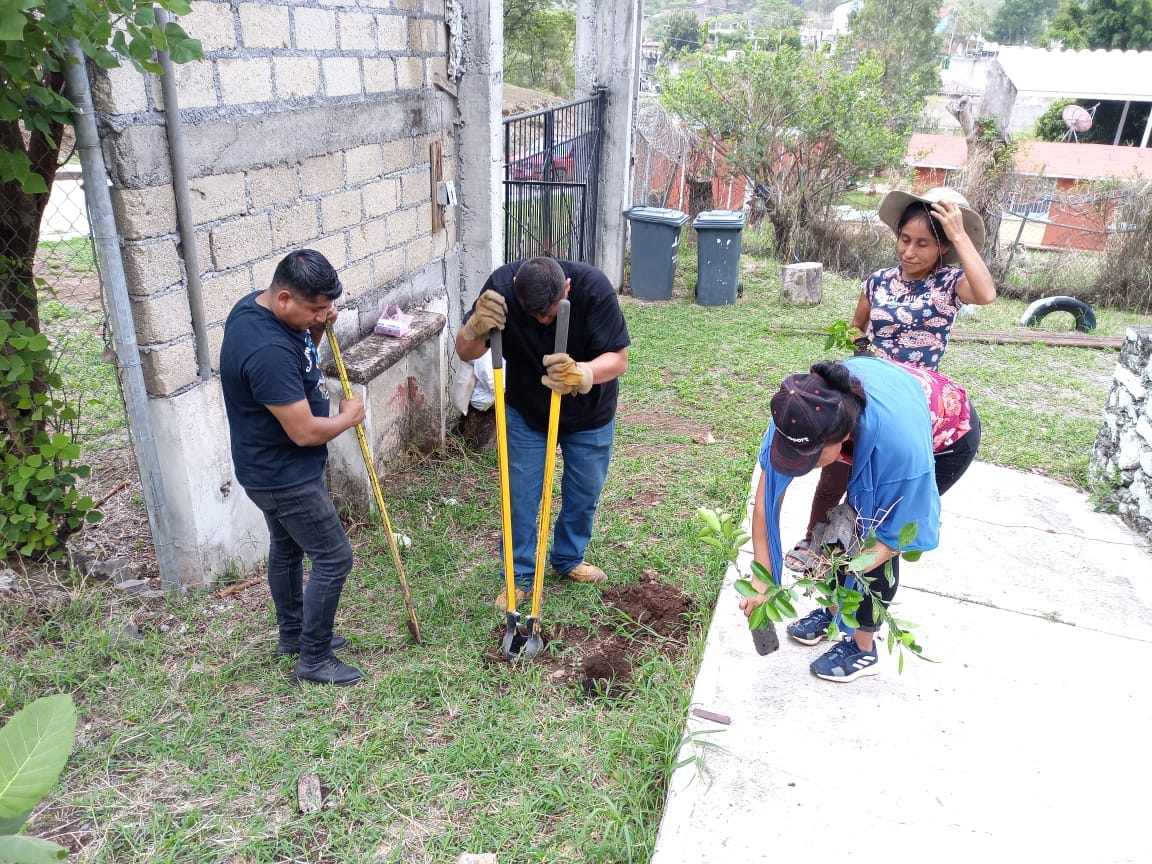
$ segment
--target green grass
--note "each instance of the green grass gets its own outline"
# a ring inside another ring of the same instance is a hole
[[[837,203],[850,205],[857,210],[865,211],[868,210],[876,210],[883,197],[881,193],[870,193],[860,190],[851,190],[841,195]]]
[[[101,319],[99,315],[81,310],[56,300],[48,299],[40,302],[40,311],[43,330],[52,340],[57,358],[57,369],[64,383],[60,395],[79,413],[78,438],[85,447],[98,449],[109,444],[121,445],[126,431],[126,419],[114,364],[104,359],[106,345],[101,332]]]
[[[648,570],[690,594],[699,606],[686,644],[655,643],[643,648],[629,699],[592,701],[553,681],[543,663],[516,666],[486,661],[500,620],[489,604],[500,585],[498,498],[494,457],[454,447],[383,478],[391,522],[414,541],[404,558],[427,646],[408,645],[399,593],[379,528],[359,523],[352,532],[358,560],[341,605],[339,628],[353,642],[345,656],[368,671],[368,683],[348,690],[291,687],[288,662],[269,658],[276,634],[265,590],[259,586],[226,601],[198,593],[181,605],[126,600],[91,586],[0,607],[0,718],[40,693],[71,692],[82,710],[77,742],[62,782],[29,828],[74,847],[78,863],[455,862],[461,852],[495,851],[503,862],[644,862],[649,859],[721,570],[698,543],[692,516],[699,505],[741,511],[772,394],[783,376],[829,356],[816,329],[852,314],[860,283],[825,274],[823,304],[805,309],[782,305],[777,262],[745,258],[743,296],[735,306],[704,308],[690,301],[696,251],[688,244],[681,250],[675,295],[668,303],[621,299],[633,342],[621,393],[617,447],[588,558],[608,570],[613,584],[631,583]],[[1115,351],[953,342],[943,368],[969,390],[985,421],[982,459],[1047,474],[1081,488],[1115,361]],[[609,619],[597,588],[548,580],[543,615],[547,628],[596,625]],[[1021,303],[999,300],[960,327],[1016,332]],[[297,778],[316,772],[326,792],[326,809],[306,816],[295,807]],[[1117,335],[1139,318],[1100,311],[1101,332]],[[140,632],[136,641],[117,637],[129,624]]]
[[[93,240],[87,236],[83,236],[55,241],[46,240],[39,243],[37,250],[37,259],[43,262],[48,271],[47,278],[51,281],[51,274],[67,273],[73,275],[97,273]]]

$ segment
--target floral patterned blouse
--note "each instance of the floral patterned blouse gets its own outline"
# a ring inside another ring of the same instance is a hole
[[[971,430],[971,410],[966,391],[946,376],[933,369],[904,364],[905,369],[914,375],[924,391],[927,399],[932,423],[933,443],[933,452],[938,453],[956,442]]]
[[[962,304],[956,293],[956,286],[964,274],[962,269],[946,265],[940,267],[925,279],[905,282],[900,278],[900,266],[896,266],[874,273],[865,280],[862,291],[871,304],[870,321],[872,347],[875,354],[898,362],[935,369],[940,363],[956,316]]]

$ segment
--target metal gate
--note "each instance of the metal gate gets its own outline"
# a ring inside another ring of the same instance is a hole
[[[504,262],[539,256],[587,262],[594,262],[598,183],[605,97],[602,93],[541,111],[513,116],[504,120]]]

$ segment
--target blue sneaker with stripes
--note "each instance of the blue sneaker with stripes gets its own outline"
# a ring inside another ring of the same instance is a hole
[[[822,679],[840,683],[847,683],[863,676],[878,674],[878,656],[875,643],[870,651],[863,651],[857,645],[853,637],[846,635],[824,654],[809,665],[813,674]]]
[[[815,645],[827,638],[827,631],[834,617],[830,611],[822,607],[814,610],[807,615],[787,625],[786,630],[791,639],[801,644],[810,646]]]

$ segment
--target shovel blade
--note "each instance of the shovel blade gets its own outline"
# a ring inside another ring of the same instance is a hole
[[[525,642],[520,655],[523,659],[531,659],[540,654],[544,647],[542,638],[538,633],[526,638]]]
[[[508,612],[506,618],[506,629],[501,646],[501,653],[505,660],[515,661],[519,658],[529,637],[520,630],[520,614],[513,612]]]

